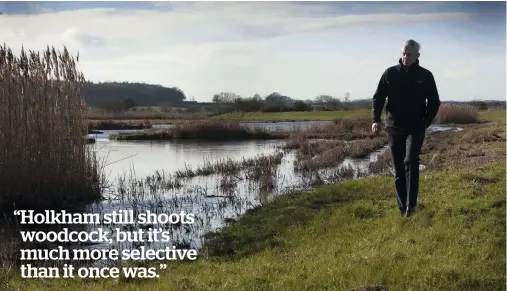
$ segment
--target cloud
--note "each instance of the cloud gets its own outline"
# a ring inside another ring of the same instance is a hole
[[[442,79],[463,79],[471,77],[475,75],[474,71],[473,70],[469,68],[459,67],[455,67],[453,68],[444,70],[442,74]]]
[[[75,28],[70,28],[65,30],[62,35],[62,39],[64,43],[72,43],[82,48],[98,46],[104,46],[106,41],[105,42],[105,38],[97,35],[93,35],[88,33],[82,32]]]
[[[179,87],[189,96],[195,96],[199,100],[210,100],[213,93],[230,90],[248,97],[256,93],[265,94],[276,91],[293,96],[310,97],[321,93],[342,95],[356,87],[357,95],[370,95],[368,88],[374,87],[378,81],[378,74],[397,57],[397,49],[408,33],[416,33],[426,25],[467,21],[470,17],[469,13],[460,12],[408,13],[399,8],[396,12],[350,14],[343,3],[322,4],[314,3],[305,4],[281,2],[158,2],[149,4],[160,9],[136,9],[100,8],[73,10],[31,15],[0,15],[0,38],[15,50],[19,50],[22,44],[29,49],[42,49],[49,45],[58,47],[67,46],[71,53],[80,52],[80,66],[89,80],[141,81]],[[362,83],[357,80],[358,74],[369,80]],[[412,4],[410,11],[417,8]]]
[[[126,10],[109,8],[89,9],[25,16],[4,16],[0,21],[3,27],[36,35],[59,34],[68,29],[73,28],[102,39],[127,42],[136,41],[148,41],[156,45],[226,41],[242,41],[254,38],[265,38],[304,33],[309,33],[348,28],[363,25],[400,24],[438,21],[443,20],[462,20],[467,18],[469,14],[461,13],[405,14],[401,13],[354,15],[333,15],[321,18],[318,13],[330,10],[323,5],[298,5],[283,3],[255,2],[178,2],[171,3],[172,11],[134,10]]]

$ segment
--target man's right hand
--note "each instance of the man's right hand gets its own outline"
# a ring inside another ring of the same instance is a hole
[[[381,123],[379,122],[374,122],[372,125],[372,132],[375,134],[379,134],[381,130]]]

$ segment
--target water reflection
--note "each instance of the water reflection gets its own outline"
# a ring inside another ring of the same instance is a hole
[[[187,166],[193,168],[200,166],[206,162],[214,162],[227,159],[240,160],[243,158],[252,158],[261,154],[266,154],[273,153],[277,147],[285,143],[280,140],[260,140],[217,142],[199,141],[109,141],[99,140],[94,144],[87,145],[96,152],[98,158],[104,161],[106,165],[105,172],[115,176],[130,172],[131,169],[135,169],[135,177],[142,178],[153,174],[155,170],[161,170],[171,173],[184,168]]]
[[[310,128],[313,126],[317,125],[321,126],[329,123],[332,121],[300,121],[298,122],[239,122],[240,125],[250,128],[261,128],[267,130],[295,131],[296,130],[305,130]],[[169,128],[174,127],[174,124],[154,124],[151,128]]]

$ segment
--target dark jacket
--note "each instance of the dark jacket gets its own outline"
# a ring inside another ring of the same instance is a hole
[[[418,60],[411,66],[408,72],[403,69],[400,58],[398,65],[390,67],[384,72],[380,80],[376,91],[373,97],[372,108],[372,114],[373,122],[380,122],[383,108],[387,97],[386,112],[386,126],[404,128],[429,127],[436,115],[440,106],[440,102],[438,93],[433,75],[430,71],[420,66]]]

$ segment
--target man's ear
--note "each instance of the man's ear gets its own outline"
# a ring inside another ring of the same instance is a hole
[[[417,56],[418,59],[420,57],[420,53],[418,53]]]

